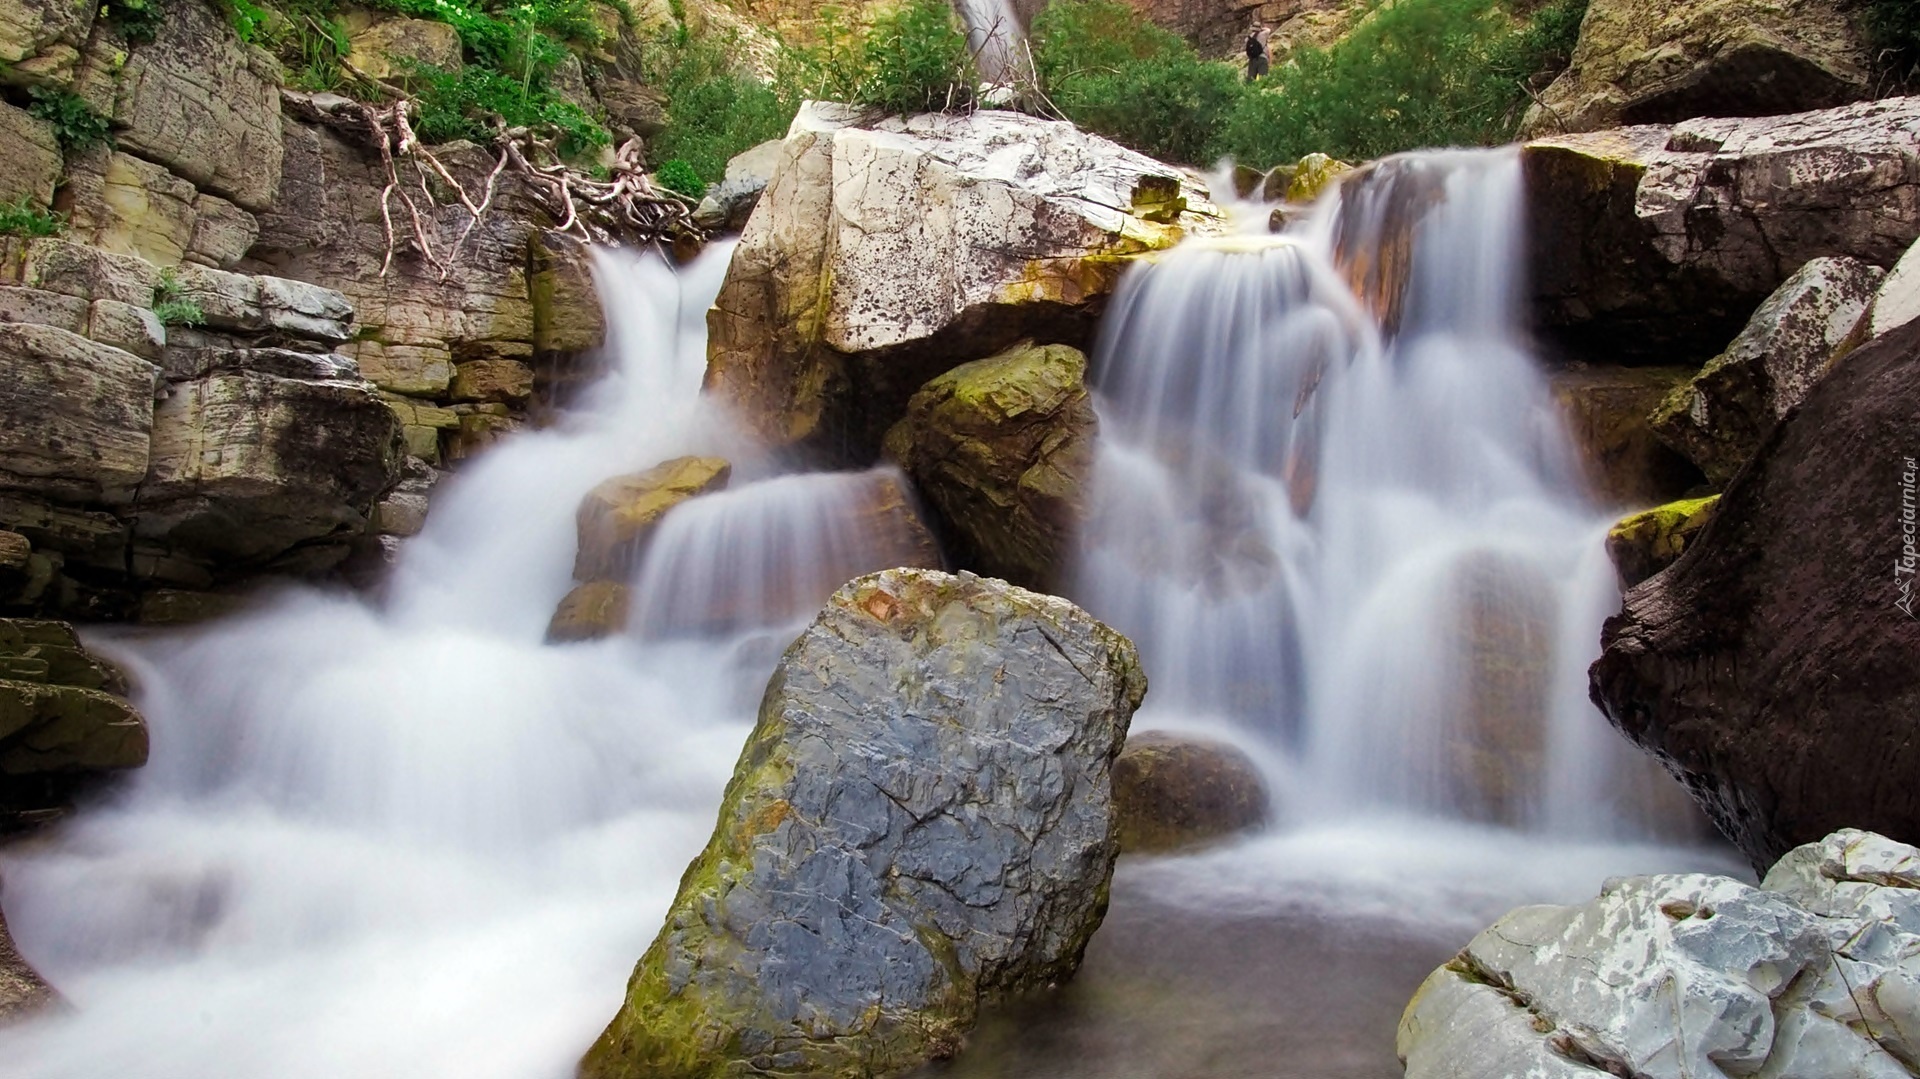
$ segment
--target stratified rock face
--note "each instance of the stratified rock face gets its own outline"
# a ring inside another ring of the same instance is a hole
[[[1529,134],[1592,131],[1624,124],[1671,123],[1699,116],[1766,116],[1833,107],[1870,96],[1870,54],[1849,5],[1832,0],[1591,0],[1571,64],[1528,113],[1522,129]]]
[[[1597,359],[1671,363],[1718,354],[1761,302],[1809,260],[1843,255],[1876,266],[1891,267],[1920,235],[1920,98],[1895,98],[1824,111],[1773,118],[1694,120],[1668,127],[1639,127],[1536,141],[1524,148],[1532,274],[1538,320],[1573,349]]]
[[[1529,906],[1507,914],[1422,985],[1401,1021],[1398,1044],[1408,1079],[1485,1079],[1496,1076],[1585,1079],[1609,1073],[1655,1079],[1719,1079],[1755,1075],[1828,1079],[1876,1079],[1910,1075],[1920,1042],[1920,851],[1867,832],[1846,830],[1786,855],[1758,889],[1725,877],[1694,875],[1639,877],[1610,882],[1598,900],[1581,907]]]
[[[1605,503],[1625,508],[1660,504],[1680,497],[1704,480],[1697,467],[1664,443],[1653,430],[1649,417],[1676,388],[1689,380],[1696,371],[1682,367],[1624,367],[1580,364],[1550,373],[1551,386],[1593,492]]]
[[[0,203],[25,202],[43,208],[49,206],[63,169],[61,149],[50,125],[32,117],[22,109],[0,102],[0,145],[8,146],[8,152],[0,162]]]
[[[1593,699],[1628,736],[1658,756],[1700,799],[1722,831],[1759,866],[1838,827],[1861,825],[1903,841],[1920,838],[1920,742],[1913,738],[1912,717],[1920,706],[1920,622],[1914,617],[1920,554],[1920,402],[1910,390],[1920,351],[1920,323],[1894,332],[1847,357],[1816,385],[1799,409],[1776,427],[1724,495],[1708,528],[1676,564],[1627,593],[1623,612],[1604,626],[1604,653],[1591,670]]]
[[[149,736],[142,718],[123,697],[128,689],[120,672],[85,652],[67,623],[0,618],[0,828],[18,828],[56,811],[75,781],[90,775],[136,768],[146,763]]]
[[[635,970],[625,1005],[583,1061],[580,1075],[594,1079],[680,1079],[762,1075],[885,1076],[955,1051],[982,1004],[1069,978],[1103,915],[1116,849],[1109,773],[1146,686],[1131,643],[1066,602],[968,575],[894,569],[848,583],[786,654],[769,687],[706,851],[690,867],[661,934]]]
[[[698,495],[726,488],[733,467],[725,459],[706,457],[678,457],[639,473],[611,478],[594,487],[584,499],[577,512],[578,548],[573,577],[580,581],[612,580],[624,581],[629,577],[654,530],[671,509]]]
[[[1188,848],[1258,827],[1268,819],[1269,793],[1257,765],[1238,748],[1216,740],[1162,732],[1143,732],[1130,737],[1113,770],[1113,793],[1120,846],[1127,853],[1154,853]]]
[[[751,430],[775,447],[802,447],[838,460],[869,460],[914,391],[936,374],[1024,339],[1085,344],[1096,308],[1113,289],[1130,255],[1168,247],[1188,232],[1219,229],[1219,217],[1184,174],[1063,123],[995,111],[874,120],[841,106],[804,107],[792,126],[782,158],[743,235],[711,319],[708,389],[735,409]]]
[[[1724,485],[1747,460],[1771,427],[1802,400],[1855,328],[1886,273],[1880,268],[1846,258],[1822,258],[1809,261],[1763,304],[1734,342],[1686,385],[1675,390],[1651,418],[1654,430],[1669,444],[1692,460],[1713,484]]]
[[[148,361],[50,325],[0,324],[0,364],[8,373],[8,386],[0,399],[0,485],[37,491],[65,498],[121,504],[131,499],[134,489],[146,477],[158,369]]]
[[[1712,518],[1720,496],[1715,496],[1675,502],[1628,516],[1613,526],[1606,539],[1607,550],[1619,573],[1623,587],[1632,588],[1674,563],[1698,538]]]
[[[1062,577],[1090,479],[1097,422],[1085,384],[1086,356],[1068,345],[1020,346],[994,357],[962,365],[932,380],[910,399],[907,416],[887,434],[886,448],[940,513],[947,529],[967,550],[962,562],[1026,587],[1052,592]]]

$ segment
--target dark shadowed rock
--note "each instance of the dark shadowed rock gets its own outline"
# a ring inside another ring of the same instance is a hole
[[[1268,817],[1269,793],[1257,765],[1237,747],[1210,739],[1150,730],[1130,737],[1113,770],[1113,788],[1121,849],[1130,853],[1163,852],[1199,845],[1260,826]]]
[[[1130,642],[1066,602],[969,575],[896,569],[856,580],[841,590],[781,661],[726,796],[713,839],[687,872],[665,927],[635,971],[624,1007],[581,1064],[590,1079],[718,1079],[722,1076],[884,1077],[955,1050],[982,1005],[1071,977],[1105,909],[1116,849],[1109,772],[1146,685]]]
[[[1624,508],[1652,505],[1676,499],[1704,481],[1699,469],[1663,442],[1654,431],[1649,417],[1669,395],[1695,373],[1691,368],[1661,367],[1625,367],[1580,364],[1551,373],[1550,382],[1592,490],[1606,503]]]
[[[1920,704],[1920,621],[1915,620],[1916,503],[1920,503],[1920,400],[1912,389],[1920,368],[1920,323],[1902,328],[1849,356],[1816,385],[1798,410],[1776,428],[1723,496],[1707,529],[1675,565],[1628,592],[1623,612],[1605,624],[1603,654],[1591,670],[1593,699],[1628,736],[1654,753],[1694,791],[1722,831],[1758,865],[1842,826],[1864,826],[1902,842],[1920,838],[1920,741],[1913,737],[1912,718]]]
[[[885,447],[937,510],[949,535],[960,542],[962,563],[1026,587],[1051,592],[1060,579],[1084,505],[1092,465],[1096,419],[1085,385],[1086,356],[1070,346],[1021,345],[997,356],[965,364],[932,380],[911,398],[906,417],[889,432]]]
[[[1736,340],[1684,386],[1676,388],[1649,420],[1661,439],[1693,461],[1714,485],[1724,485],[1747,459],[1773,425],[1799,403],[1855,329],[1886,272],[1879,268],[1848,258],[1818,258],[1801,267],[1759,309]]]
[[[1618,570],[1623,587],[1632,588],[1674,563],[1695,542],[1710,520],[1719,499],[1718,495],[1671,503],[1625,517],[1610,530],[1606,542],[1608,554]]]
[[[91,776],[140,767],[148,757],[148,733],[143,719],[124,698],[128,687],[121,671],[86,652],[67,623],[24,619],[0,619],[0,830],[23,827],[58,812],[76,786]]]

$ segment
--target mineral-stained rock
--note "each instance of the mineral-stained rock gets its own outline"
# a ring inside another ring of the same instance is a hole
[[[1712,516],[1720,496],[1707,497],[1671,503],[1625,517],[1610,530],[1607,539],[1607,550],[1620,575],[1623,586],[1632,588],[1674,563],[1697,540]]]
[[[843,460],[869,460],[914,391],[935,374],[1023,339],[1085,344],[1094,314],[1133,255],[1167,247],[1189,232],[1219,229],[1219,218],[1200,190],[1177,171],[1064,124],[1003,112],[878,119],[837,106],[809,105],[796,117],[779,164],[744,234],[709,322],[712,331],[707,386],[767,442]]]
[[[1758,866],[1839,826],[1864,825],[1898,840],[1920,839],[1920,742],[1913,739],[1911,717],[1920,706],[1920,621],[1914,617],[1920,556],[1920,403],[1909,387],[1920,353],[1920,324],[1911,324],[1850,355],[1814,386],[1798,410],[1775,428],[1724,494],[1709,525],[1679,562],[1633,589],[1603,631],[1604,653],[1591,670],[1593,698],[1623,732],[1661,759],[1700,799],[1721,830]]]
[[[667,512],[689,499],[725,487],[731,475],[731,463],[719,458],[686,457],[670,460],[640,473],[612,478],[599,484],[583,499],[577,514],[579,545],[574,572],[576,581],[625,580],[631,572],[652,533]]]
[[[588,1079],[683,1079],[763,1074],[857,1077],[889,1075],[955,1051],[983,1005],[1070,977],[1103,913],[1116,849],[1109,773],[1146,686],[1131,643],[1066,602],[968,575],[896,569],[850,582],[788,651],[770,685],[708,846],[689,869],[663,930],[636,969],[623,1008],[582,1062]]]
[[[96,8],[89,0],[0,0],[0,66],[13,66],[32,59],[54,44],[76,47],[86,39]]]
[[[1543,94],[1527,115],[1522,130],[1534,134],[1592,131],[1624,124],[1671,123],[1699,116],[1765,116],[1832,107],[1870,96],[1871,58],[1851,5],[1835,0],[1780,0],[1763,4],[1747,0],[1591,0],[1570,66]]]
[[[1863,1079],[1908,1075],[1920,1043],[1920,851],[1869,833],[1847,830],[1787,854],[1758,889],[1725,877],[1691,874],[1629,878],[1609,882],[1597,900],[1580,907],[1528,906],[1507,914],[1422,985],[1401,1020],[1398,1043],[1408,1079],[1486,1079],[1493,1076],[1581,1079],[1610,1073],[1656,1079],[1723,1079],[1749,1075]]]
[[[1821,256],[1845,256],[1880,267],[1890,267],[1920,235],[1920,98],[1893,98],[1820,112],[1765,119],[1701,119],[1666,127],[1641,127],[1540,140],[1524,147],[1531,271],[1538,320],[1570,349],[1598,360],[1672,363],[1715,355],[1734,337],[1757,306],[1807,261]]]
[[[562,599],[550,621],[546,636],[548,643],[560,643],[599,639],[619,633],[627,626],[631,604],[631,587],[625,584],[605,580],[588,582],[575,587]]]
[[[525,403],[533,394],[534,373],[527,365],[511,360],[478,360],[457,365],[450,387],[450,396],[454,401],[472,402]]]
[[[222,570],[261,566],[302,546],[347,540],[365,530],[373,503],[398,480],[402,459],[399,421],[371,385],[358,381],[302,381],[250,370],[216,372],[198,380],[176,385],[154,412],[152,466],[140,493],[136,533],[142,540],[190,550],[196,557],[217,559]]]
[[[194,184],[171,173],[164,167],[123,152],[108,152],[103,149],[87,153],[72,167],[60,202],[69,215],[71,237],[112,253],[141,257],[157,265],[174,265],[182,260],[193,237],[197,191]]]
[[[49,206],[63,169],[61,149],[50,125],[11,105],[0,102],[0,145],[7,146],[7,153],[0,160],[0,204],[24,201],[41,209]],[[1,11],[14,0],[0,0]]]
[[[1509,824],[1525,823],[1540,805],[1546,779],[1555,640],[1553,584],[1538,568],[1523,559],[1485,551],[1455,564],[1450,590],[1458,628],[1445,636],[1456,655],[1449,667],[1457,676],[1445,718],[1445,743],[1438,747],[1444,803],[1471,818]]]
[[[1656,433],[1700,467],[1710,482],[1722,486],[1745,463],[1769,429],[1802,399],[1855,328],[1886,272],[1879,268],[1846,258],[1819,258],[1806,263],[1762,305],[1736,340],[1686,385],[1676,389],[1650,419]]]
[[[1062,576],[1091,476],[1096,420],[1085,384],[1086,357],[1065,345],[1020,345],[998,356],[962,365],[928,382],[910,401],[906,416],[888,434],[885,447],[942,515],[947,532],[966,548],[961,561],[990,575],[1051,592]]]
[[[54,327],[26,324],[0,324],[0,366],[7,371],[7,388],[0,396],[0,485],[61,498],[114,504],[127,501],[146,475],[157,368],[146,360]]]
[[[1197,845],[1260,826],[1268,817],[1269,792],[1256,764],[1236,747],[1210,739],[1153,731],[1131,735],[1113,770],[1113,791],[1119,842],[1123,851],[1131,853],[1170,851]]]
[[[201,0],[183,0],[169,5],[153,41],[132,50],[122,72],[113,117],[120,146],[250,210],[263,210],[272,203],[280,185],[283,154],[280,129],[279,65],[263,50],[240,43],[221,14]]]
[[[1551,384],[1592,490],[1607,504],[1623,507],[1639,507],[1672,501],[1704,481],[1697,467],[1666,445],[1654,432],[1649,417],[1669,395],[1695,373],[1692,368],[1642,367],[1579,364],[1551,373]]]

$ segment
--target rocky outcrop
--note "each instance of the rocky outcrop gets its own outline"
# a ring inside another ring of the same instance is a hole
[[[1760,303],[1806,262],[1824,256],[1845,256],[1879,267],[1890,267],[1920,235],[1920,98],[1892,98],[1820,112],[1773,118],[1692,120],[1669,127],[1638,127],[1535,141],[1524,147],[1531,271],[1538,321],[1569,350],[1595,360],[1674,363],[1718,354]]]
[[[59,815],[76,786],[99,775],[141,767],[148,757],[148,733],[143,719],[126,700],[127,687],[123,674],[84,651],[69,625],[57,622],[0,618],[0,830],[12,831]]]
[[[51,205],[55,188],[61,177],[63,162],[60,146],[50,125],[29,115],[25,110],[0,102],[0,145],[8,146],[8,152],[0,162],[0,204],[24,203],[44,209]]]
[[[1920,621],[1914,617],[1920,508],[1920,408],[1909,386],[1920,352],[1920,324],[1913,323],[1850,355],[1816,384],[1800,407],[1773,430],[1725,493],[1706,529],[1677,563],[1628,592],[1622,613],[1605,624],[1603,654],[1591,670],[1593,698],[1624,733],[1660,758],[1700,799],[1721,830],[1758,866],[1841,826],[1865,826],[1899,840],[1920,839],[1920,789],[1909,781],[1920,763],[1910,718],[1920,703]]]
[[[1728,349],[1667,398],[1651,418],[1653,429],[1663,440],[1694,462],[1714,485],[1724,485],[1746,461],[1772,426],[1797,406],[1856,327],[1886,272],[1880,268],[1846,258],[1817,258],[1804,265],[1763,304]]]
[[[1712,518],[1720,496],[1679,501],[1627,516],[1612,527],[1606,541],[1608,554],[1619,573],[1623,587],[1632,588],[1673,564],[1698,538]]]
[[[1693,874],[1628,878],[1610,882],[1596,901],[1579,907],[1530,906],[1508,913],[1420,986],[1401,1021],[1397,1044],[1409,1079],[1485,1079],[1492,1076],[1586,1079],[1607,1073],[1657,1079],[1717,1079],[1753,1075],[1862,1079],[1910,1075],[1920,1042],[1920,851],[1866,832],[1845,830],[1785,855],[1758,888],[1724,877]]]
[[[810,105],[797,116],[761,205],[748,223],[712,315],[708,388],[771,446],[800,448],[836,460],[869,461],[914,392],[936,374],[1024,339],[1085,345],[1094,315],[1132,256],[1167,247],[1189,233],[1221,227],[1203,192],[1181,173],[1065,124],[999,111],[877,119],[838,106]]]
[[[1244,58],[1243,45],[1248,30],[1257,20],[1273,30],[1270,46],[1276,57],[1297,46],[1328,46],[1343,37],[1367,11],[1367,4],[1354,0],[1129,0],[1146,18],[1189,39],[1205,57]]]
[[[968,575],[896,569],[856,580],[841,589],[781,661],[726,796],[713,839],[687,872],[662,932],[636,969],[622,1010],[584,1059],[580,1074],[591,1079],[677,1079],[749,1074],[889,1075],[955,1051],[983,1005],[1070,978],[1104,912],[1116,848],[1109,772],[1146,685],[1130,643],[1066,602]]]
[[[1631,367],[1578,363],[1550,373],[1551,386],[1591,489],[1605,504],[1622,507],[1650,506],[1677,499],[1705,480],[1697,467],[1666,444],[1653,429],[1650,416],[1672,392],[1695,374],[1694,369],[1681,367]]]
[[[1130,736],[1113,769],[1113,794],[1120,847],[1126,853],[1156,853],[1191,848],[1261,826],[1268,819],[1269,792],[1257,765],[1237,747],[1211,739],[1154,731]]]
[[[738,232],[743,230],[784,153],[785,141],[773,140],[754,147],[729,160],[722,180],[709,189],[694,213],[695,223],[710,230]]]
[[[1836,0],[1790,0],[1761,4],[1735,0],[1591,0],[1569,68],[1545,90],[1525,118],[1522,131],[1528,134],[1584,132],[1623,125],[1676,122],[1699,116],[1767,116],[1833,107],[1870,96],[1872,56],[1855,18],[1855,6]]]
[[[560,602],[550,620],[545,639],[550,643],[567,643],[605,638],[617,634],[626,628],[630,617],[632,588],[627,584],[605,580],[596,580],[575,586]]]
[[[684,457],[673,459],[639,473],[615,477],[596,486],[582,501],[576,517],[579,544],[573,577],[578,581],[625,580],[631,574],[654,530],[669,511],[695,496],[726,488],[733,468],[725,459],[709,457]]]
[[[1847,343],[1847,350],[1920,319],[1920,244],[1915,244],[1899,261],[1881,283],[1854,333]]]
[[[1061,584],[1090,479],[1097,423],[1085,383],[1087,357],[1069,346],[1021,344],[995,357],[961,365],[929,382],[910,399],[906,415],[884,441],[888,456],[900,464],[936,510],[961,562],[1023,586],[1051,592]]]
[[[0,1026],[45,1008],[59,999],[52,988],[19,954],[6,927],[4,916],[0,914]]]

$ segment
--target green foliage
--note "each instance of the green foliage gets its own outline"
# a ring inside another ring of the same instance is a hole
[[[285,19],[249,0],[223,0],[229,23],[241,41],[253,44],[268,45]]]
[[[162,0],[105,0],[99,11],[100,16],[116,26],[130,42],[145,43],[153,41],[165,16],[161,8]]]
[[[687,162],[679,159],[671,159],[660,165],[656,172],[656,178],[659,183],[670,190],[694,199],[699,199],[704,195],[707,183],[693,166]]]
[[[1053,102],[1069,117],[1085,127],[1139,151],[1165,160],[1205,162],[1227,117],[1243,93],[1236,70],[1229,65],[1203,61],[1185,40],[1150,23],[1120,0],[1061,0],[1045,9],[1034,21],[1033,36],[1036,69]]]
[[[720,181],[729,158],[762,142],[783,136],[799,103],[736,68],[732,58],[740,52],[739,41],[730,37],[696,38],[683,30],[659,42],[645,54],[646,79],[666,95],[667,126],[649,145],[655,161],[683,161],[703,184]]]
[[[152,310],[162,324],[168,326],[199,326],[205,323],[204,313],[198,302],[184,295],[183,289],[173,268],[162,269],[154,292]]]
[[[51,213],[34,206],[29,198],[23,197],[13,202],[0,204],[0,236],[42,237],[60,234],[65,228],[65,220],[62,215]]]
[[[1518,81],[1543,85],[1569,65],[1579,38],[1580,29],[1589,5],[1589,0],[1551,0],[1536,10],[1519,32],[1509,34],[1495,44],[1491,52],[1491,63],[1499,75]]]
[[[109,120],[94,111],[84,99],[70,92],[40,85],[29,90],[31,101],[27,109],[29,114],[50,124],[62,148],[70,152],[112,142]]]
[[[978,97],[978,84],[966,38],[951,5],[945,0],[909,0],[902,6],[875,19],[861,47],[863,75],[852,100],[892,112],[909,113],[968,107]]]
[[[464,138],[484,143],[493,136],[492,118],[497,116],[509,126],[546,127],[556,130],[561,138],[560,150],[567,155],[580,155],[609,143],[608,132],[577,106],[559,98],[541,86],[507,76],[490,68],[471,66],[454,73],[427,67],[414,68],[413,75],[416,83],[414,125],[421,138],[430,144]]]
[[[1912,82],[1920,75],[1915,69],[1920,66],[1920,4],[1912,0],[1866,0],[1862,13],[1862,19],[1869,38],[1879,52],[1882,67],[1897,80]]]

